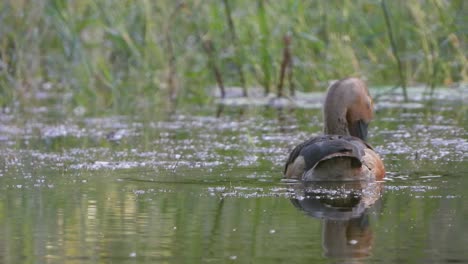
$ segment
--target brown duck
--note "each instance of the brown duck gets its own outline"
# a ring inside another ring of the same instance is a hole
[[[379,156],[366,141],[368,125],[373,116],[373,104],[366,84],[358,78],[348,78],[336,82],[329,87],[325,100],[323,111],[324,123],[324,135],[312,138],[296,146],[290,154],[284,169],[284,178],[297,179],[306,181],[325,180],[380,180],[386,175],[383,163]]]

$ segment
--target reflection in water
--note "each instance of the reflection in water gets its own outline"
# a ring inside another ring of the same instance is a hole
[[[372,182],[344,182],[340,183],[324,182],[312,182],[314,183],[300,184],[293,186],[297,197],[290,200],[295,207],[303,211],[310,216],[321,219],[323,219],[322,232],[322,244],[325,256],[329,258],[340,259],[347,261],[370,257],[374,239],[374,235],[369,222],[369,212],[380,200],[382,187],[382,183]]]

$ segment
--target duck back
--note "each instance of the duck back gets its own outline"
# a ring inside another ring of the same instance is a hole
[[[332,135],[325,135],[316,137],[310,139],[297,146],[291,153],[289,157],[284,170],[285,178],[300,179],[308,181],[319,180],[362,180],[369,178],[369,169],[362,163],[366,154],[366,149],[372,150],[372,147],[365,142],[358,138],[350,136]]]

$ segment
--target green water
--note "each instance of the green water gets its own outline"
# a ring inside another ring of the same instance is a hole
[[[377,104],[376,120],[371,125],[369,140],[383,157],[387,170],[385,181],[374,188],[372,198],[359,198],[346,208],[326,213],[332,206],[323,199],[314,199],[301,187],[281,180],[283,164],[293,146],[312,135],[320,133],[320,109],[280,109],[262,106],[226,106],[220,113],[215,106],[147,117],[137,116],[96,116],[65,114],[55,108],[31,108],[21,113],[2,113],[0,120],[0,263],[305,263],[457,263],[468,262],[466,247],[468,243],[468,204],[464,201],[468,195],[467,156],[468,152],[466,102],[454,93],[452,98],[404,103],[383,98]]]

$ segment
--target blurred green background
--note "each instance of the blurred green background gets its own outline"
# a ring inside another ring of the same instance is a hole
[[[45,90],[63,93],[63,100],[68,100],[70,107],[82,106],[87,108],[117,111],[132,109],[149,104],[163,107],[171,102],[179,104],[205,104],[212,101],[211,93],[218,87],[214,72],[217,71],[224,87],[239,86],[248,90],[257,87],[266,92],[276,93],[282,63],[285,35],[290,37],[291,65],[289,79],[284,86],[293,86],[300,91],[323,90],[329,81],[351,75],[364,78],[372,85],[410,85],[423,84],[433,88],[439,86],[445,87],[468,81],[466,47],[468,27],[466,1],[461,0],[403,1],[380,1],[368,0],[346,1],[321,1],[211,0],[207,1],[93,0],[70,1],[60,0],[5,0],[0,3],[0,102],[3,107],[34,103],[37,93]]]

